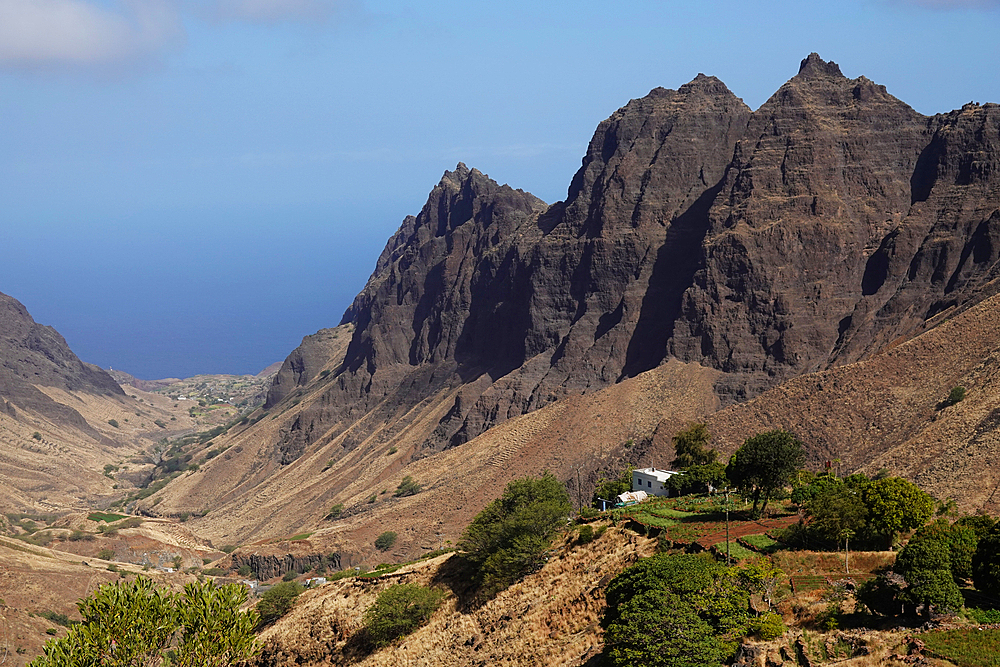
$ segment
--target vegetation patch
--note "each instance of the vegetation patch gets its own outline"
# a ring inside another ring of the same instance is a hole
[[[86,518],[91,521],[111,523],[126,518],[126,515],[101,512],[93,512]]]
[[[927,651],[952,662],[961,667],[996,667],[1000,662],[1000,629],[970,629],[927,632],[921,636]]]
[[[439,607],[444,595],[443,591],[414,584],[395,584],[380,593],[375,602],[366,612],[364,618],[365,630],[375,647],[383,647],[407,635],[428,622],[431,616]]]

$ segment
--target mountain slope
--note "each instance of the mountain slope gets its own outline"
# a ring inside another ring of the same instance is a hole
[[[432,486],[458,474],[489,486],[445,515],[457,524],[519,470],[545,465],[583,490],[602,468],[652,455],[664,466],[670,429],[729,404],[744,402],[792,379],[866,360],[957,315],[996,293],[996,228],[1000,215],[1000,106],[972,105],[951,113],[925,118],[866,78],[846,79],[837,66],[812,54],[768,102],[753,113],[718,80],[702,75],[675,91],[658,89],[622,108],[599,126],[564,201],[550,206],[461,165],[444,176],[417,217],[408,217],[387,245],[366,287],[345,314],[336,346],[329,331],[307,341],[286,360],[267,399],[266,418],[230,437],[228,455],[175,482],[143,508],[160,513],[211,510],[203,528],[231,540],[270,537],[315,527],[330,503],[341,502],[354,512],[343,522],[348,540],[364,540],[381,515],[379,499],[407,473]],[[490,447],[506,448],[504,422],[542,423],[562,410],[560,437],[537,443],[538,457],[516,448],[494,475],[478,476]],[[618,392],[642,394],[650,377],[660,389],[636,399],[658,405],[597,435],[587,431]],[[873,433],[864,460],[886,451]],[[962,369],[980,362],[985,349],[969,350]],[[669,416],[669,422],[648,445],[655,422]],[[944,369],[927,392],[952,381]],[[393,513],[415,501],[393,500]],[[814,461],[833,445],[817,444]],[[815,406],[830,406],[814,392]],[[640,445],[624,452],[628,438]]]

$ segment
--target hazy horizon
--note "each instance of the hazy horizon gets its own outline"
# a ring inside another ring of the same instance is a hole
[[[716,76],[755,110],[794,73],[810,51],[837,62],[847,77],[867,76],[923,114],[946,113],[968,102],[1000,102],[999,48],[994,35],[1000,8],[998,0],[881,0],[832,4],[717,2],[710,3],[630,2],[612,8],[597,2],[511,3],[501,6],[449,1],[431,5],[353,0],[147,0],[0,0],[0,180],[3,184],[5,261],[0,264],[0,290],[24,303],[35,320],[58,330],[83,360],[148,379],[211,373],[251,374],[284,357],[307,335],[335,324],[368,277],[384,244],[406,215],[418,213],[433,185],[460,161],[551,203],[563,198],[598,122],[658,85],[675,89],[701,72]]]

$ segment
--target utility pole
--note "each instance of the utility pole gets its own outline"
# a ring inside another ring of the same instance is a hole
[[[726,515],[726,531],[727,553],[727,568],[731,563],[731,553],[730,532],[729,509],[729,490],[727,486],[726,493],[725,507]]]

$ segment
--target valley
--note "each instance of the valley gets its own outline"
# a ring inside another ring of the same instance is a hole
[[[337,324],[307,335],[283,362],[256,375],[144,380],[79,361],[56,331],[36,323],[16,299],[0,294],[0,504],[5,512],[0,539],[0,608],[13,664],[26,664],[53,633],[41,613],[73,616],[75,601],[102,583],[144,574],[173,587],[205,577],[231,581],[327,574],[339,578],[303,595],[286,618],[261,632],[267,647],[259,664],[599,664],[606,585],[625,568],[667,547],[720,554],[717,516],[691,534],[620,512],[593,520],[600,539],[582,544],[577,522],[560,534],[541,568],[475,610],[464,604],[453,548],[470,522],[514,480],[550,474],[563,485],[575,513],[588,507],[597,484],[632,467],[669,467],[675,455],[674,436],[693,423],[705,423],[723,464],[751,435],[782,428],[802,439],[806,470],[903,477],[963,515],[999,515],[1000,384],[1000,105],[972,103],[952,112],[924,117],[867,78],[847,79],[836,64],[811,54],[769,100],[753,111],[718,79],[701,74],[676,90],[658,88],[622,107],[599,125],[564,200],[551,205],[460,163],[432,189],[423,208],[389,239],[368,282]],[[388,652],[364,652],[353,638],[377,593],[398,582],[440,585],[449,592],[429,623]],[[777,607],[792,633],[752,649],[778,665],[818,628],[824,593],[797,595],[790,586]],[[859,631],[836,639],[884,657],[905,642],[892,631],[861,640]],[[806,516],[786,504],[783,522],[734,533],[762,544]],[[786,549],[787,569],[830,561]],[[895,558],[888,552],[859,559],[869,575]],[[741,542],[738,560],[761,556],[752,543]],[[807,576],[832,578],[825,565]]]

